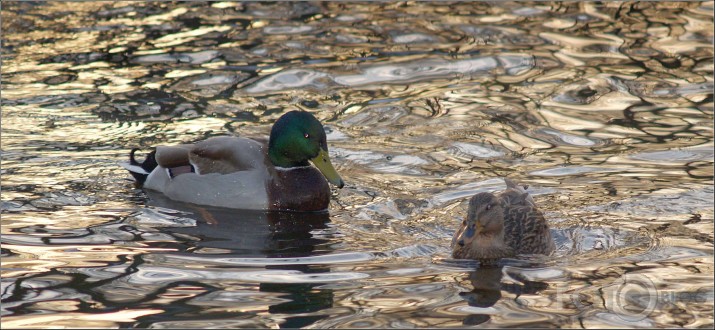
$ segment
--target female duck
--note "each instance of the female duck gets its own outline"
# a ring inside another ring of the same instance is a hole
[[[130,163],[124,165],[144,188],[160,192],[173,200],[198,204],[240,209],[304,211],[326,211],[329,202],[330,190],[326,180],[340,188],[345,184],[331,164],[324,129],[320,122],[310,113],[301,111],[291,111],[280,117],[272,128],[268,144],[247,138],[233,137],[216,137],[194,144],[171,146],[158,146],[142,164],[134,160],[134,149],[130,155]]]
[[[485,192],[477,194],[470,199],[468,209],[468,215],[456,233],[452,241],[452,254],[455,259],[468,259],[491,260],[514,256],[518,254],[549,254],[556,248],[544,216],[537,208],[531,196],[523,189],[510,180],[504,179],[508,187],[505,191],[495,194]]]

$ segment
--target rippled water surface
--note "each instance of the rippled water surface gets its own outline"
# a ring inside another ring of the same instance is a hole
[[[505,326],[552,327],[712,327],[713,316],[713,2],[595,2],[335,3],[331,2],[221,3],[89,2],[2,2],[2,327],[141,327],[164,328],[275,327],[329,328]],[[325,124],[333,162],[348,185],[333,192],[329,215],[278,214],[206,208],[172,202],[136,188],[118,163],[127,160],[130,148],[190,142],[218,135],[265,136],[278,116],[295,108],[311,112]],[[558,250],[553,256],[508,259],[495,268],[450,258],[449,242],[465,212],[465,199],[477,192],[503,189],[503,175],[526,183],[551,224]]]

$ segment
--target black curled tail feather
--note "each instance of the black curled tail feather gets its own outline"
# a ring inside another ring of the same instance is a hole
[[[155,157],[156,151],[154,150],[147,155],[145,160],[141,163],[137,162],[134,156],[135,152],[141,149],[133,148],[130,153],[130,163],[133,165],[137,165],[143,168],[146,172],[151,173],[158,165]]]
[[[140,163],[135,158],[135,152],[141,149],[137,148],[133,148],[130,152],[129,158],[130,164],[134,166],[138,166],[143,169],[145,173],[136,172],[129,169],[130,173],[135,179],[138,183],[143,184],[146,180],[148,176],[158,165],[155,157],[156,151],[154,150],[149,153],[146,157],[144,161]]]
[[[130,152],[130,165],[140,166],[140,168],[142,164],[136,161],[135,156],[135,152],[141,149],[137,148],[132,148]]]

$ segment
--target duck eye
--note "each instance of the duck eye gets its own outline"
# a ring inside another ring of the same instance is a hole
[[[462,221],[462,225],[465,226],[466,224],[466,219]]]
[[[308,133],[305,133],[304,136],[307,140],[310,136]]]
[[[488,204],[485,208],[485,210],[489,211],[491,209],[492,205],[490,204]]]

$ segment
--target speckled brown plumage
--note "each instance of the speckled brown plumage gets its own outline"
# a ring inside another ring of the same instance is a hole
[[[507,190],[497,193],[479,193],[470,199],[467,217],[455,234],[452,242],[453,258],[470,259],[491,260],[523,254],[550,254],[555,248],[546,220],[533,201],[525,190],[506,178]]]

